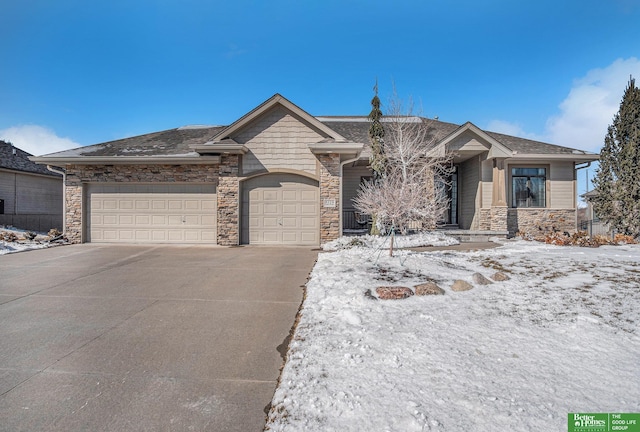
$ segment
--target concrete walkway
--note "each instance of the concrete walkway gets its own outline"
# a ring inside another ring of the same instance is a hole
[[[84,244],[0,256],[0,431],[261,431],[283,360],[278,350],[289,331],[302,298],[302,287],[318,253],[308,248],[284,248],[176,246],[104,246]]]

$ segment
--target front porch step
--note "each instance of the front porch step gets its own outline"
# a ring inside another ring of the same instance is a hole
[[[451,229],[447,228],[439,231],[443,231],[446,235],[452,237],[456,239],[462,243],[481,242],[488,242],[490,238],[496,237],[501,238],[507,238],[508,234],[508,231],[477,231],[469,230]]]

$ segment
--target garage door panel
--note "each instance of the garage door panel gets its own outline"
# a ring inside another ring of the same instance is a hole
[[[120,215],[118,218],[118,224],[121,225],[134,225],[134,215]]]
[[[294,190],[283,190],[282,193],[282,200],[285,201],[294,201],[294,202],[298,200],[298,195],[299,195],[298,191]]]
[[[299,209],[298,211],[299,206],[296,204],[283,204],[282,207],[282,214],[286,215],[290,214],[294,215],[299,213]]]
[[[271,174],[247,180],[243,185],[241,213],[242,242],[256,244],[270,244],[315,245],[319,244],[319,201],[318,182],[308,178],[291,174]]]
[[[314,201],[314,202],[318,200],[318,192],[316,191],[301,191],[300,196],[300,200],[303,201]]]
[[[87,230],[89,241],[100,242],[150,242],[165,243],[169,242],[216,243],[217,206],[216,186],[211,184],[203,185],[175,184],[165,185],[153,184],[139,185],[135,184],[117,185],[88,184],[89,226]]]

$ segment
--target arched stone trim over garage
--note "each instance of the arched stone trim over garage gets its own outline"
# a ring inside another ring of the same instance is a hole
[[[320,197],[319,182],[311,175],[282,171],[249,177],[241,182],[241,200],[240,204],[241,222],[241,243],[259,245],[305,245],[316,246],[320,244]]]

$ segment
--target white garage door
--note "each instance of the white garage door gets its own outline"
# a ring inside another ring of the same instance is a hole
[[[121,243],[216,243],[216,216],[217,202],[215,185],[173,184],[88,184],[88,242]]]
[[[319,245],[319,193],[318,182],[308,178],[291,174],[271,174],[250,179],[243,184],[242,205],[242,242],[246,244],[258,244]]]

